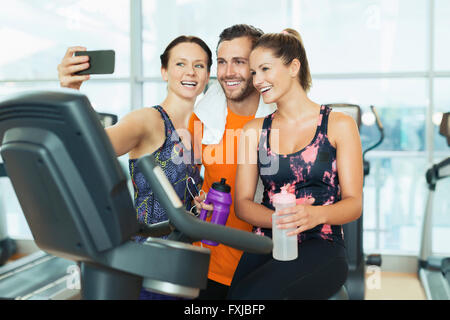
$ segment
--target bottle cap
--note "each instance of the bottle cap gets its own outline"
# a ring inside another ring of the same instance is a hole
[[[295,195],[286,191],[286,188],[281,188],[281,192],[274,195],[273,194],[272,201],[274,205],[276,203],[281,204],[287,204],[294,203],[296,202],[296,198]]]
[[[226,184],[226,179],[222,177],[220,182],[216,182],[212,184],[212,188],[216,190],[217,191],[228,193],[230,193],[231,189],[231,187],[230,186]]]

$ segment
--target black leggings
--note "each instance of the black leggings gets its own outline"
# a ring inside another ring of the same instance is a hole
[[[257,300],[272,299],[280,300],[289,299],[327,299],[338,292],[347,279],[348,267],[345,248],[338,243],[320,239],[311,239],[298,244],[298,258],[292,261],[278,261],[273,259],[271,254],[263,255],[244,253],[235,272],[227,299]]]

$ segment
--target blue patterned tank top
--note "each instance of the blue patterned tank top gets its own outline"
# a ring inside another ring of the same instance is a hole
[[[191,210],[191,205],[192,197],[189,192],[187,186],[189,176],[193,178],[198,189],[201,182],[199,171],[197,167],[194,163],[194,158],[192,146],[189,150],[184,146],[173,125],[168,115],[160,105],[154,107],[160,112],[164,121],[165,129],[165,140],[162,146],[153,153],[156,163],[160,166],[187,210]],[[166,211],[155,197],[145,177],[137,165],[137,159],[129,159],[129,168],[134,190],[135,207],[138,221],[143,222],[149,225],[167,220],[168,219]],[[191,192],[194,193],[192,189],[192,184],[189,182]]]
[[[336,161],[336,150],[330,143],[327,135],[328,119],[331,108],[322,105],[315,135],[311,142],[304,148],[294,153],[287,155],[277,155],[271,149],[269,141],[272,122],[276,111],[264,119],[262,131],[258,148],[258,168],[264,187],[262,204],[271,210],[275,210],[272,204],[272,198],[274,194],[281,192],[281,188],[287,187],[289,192],[295,194],[298,204],[312,196],[315,200],[314,205],[330,205],[341,199]],[[321,224],[298,235],[298,241],[301,242],[313,238],[319,238],[337,242],[344,245],[342,225],[335,225]],[[255,228],[255,232],[271,236],[273,230],[267,229]]]

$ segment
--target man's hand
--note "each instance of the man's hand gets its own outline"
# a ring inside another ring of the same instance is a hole
[[[60,82],[61,87],[70,88],[78,90],[80,89],[82,83],[90,78],[90,75],[75,75],[75,73],[89,68],[89,56],[73,56],[74,52],[79,51],[86,51],[87,49],[85,47],[76,46],[72,47],[69,47],[63,59],[57,68],[58,72],[58,78]]]

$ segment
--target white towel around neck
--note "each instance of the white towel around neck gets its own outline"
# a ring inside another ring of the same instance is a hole
[[[227,107],[226,98],[222,88],[218,81],[214,81],[209,87],[203,98],[195,105],[194,112],[203,124],[204,128],[202,143],[206,145],[219,144],[222,139],[225,129],[228,110]],[[255,115],[255,118],[264,117],[272,113],[276,110],[276,104],[265,104],[261,96],[258,108]]]

